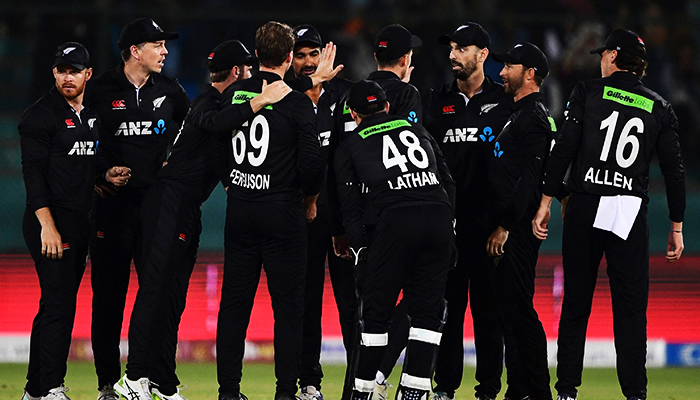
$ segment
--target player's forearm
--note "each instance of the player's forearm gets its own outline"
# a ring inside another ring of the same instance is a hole
[[[55,224],[49,207],[43,207],[36,210],[35,214],[40,223],[43,229],[51,229],[55,230]]]
[[[202,119],[201,126],[205,131],[230,134],[230,132],[241,127],[256,112],[266,104],[260,105],[261,101],[256,101],[257,97],[248,103],[234,104],[227,107],[219,111],[207,113]],[[254,101],[256,105],[254,106]]]
[[[540,209],[548,209],[552,206],[551,205],[553,198],[552,196],[549,196],[545,194],[542,194],[540,203],[539,208]]]

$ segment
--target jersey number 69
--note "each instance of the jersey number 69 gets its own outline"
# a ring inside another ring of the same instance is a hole
[[[265,160],[269,147],[270,131],[268,122],[263,115],[257,115],[250,124],[248,140],[253,149],[259,150],[257,156],[254,151],[249,151],[247,154],[249,164],[254,167],[260,166]],[[242,164],[246,156],[246,150],[247,144],[245,135],[243,131],[238,131],[232,138],[233,153],[234,159],[237,164]],[[246,122],[243,127],[247,126],[249,122]],[[257,132],[259,130],[259,138]]]

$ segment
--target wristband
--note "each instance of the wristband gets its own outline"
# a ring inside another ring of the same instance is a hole
[[[678,233],[682,233],[682,230],[673,230],[672,228],[671,232]]]

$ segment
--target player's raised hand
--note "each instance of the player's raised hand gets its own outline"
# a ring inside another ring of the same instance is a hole
[[[333,66],[337,49],[333,42],[328,42],[322,50],[321,53],[318,66],[316,72],[310,76],[314,86],[332,79],[345,67],[341,64],[334,68]]]

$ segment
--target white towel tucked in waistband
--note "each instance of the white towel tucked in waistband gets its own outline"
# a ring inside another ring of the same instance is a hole
[[[637,216],[640,209],[642,199],[640,197],[619,195],[617,196],[601,196],[596,216],[593,227],[612,232],[624,240],[626,240]]]

